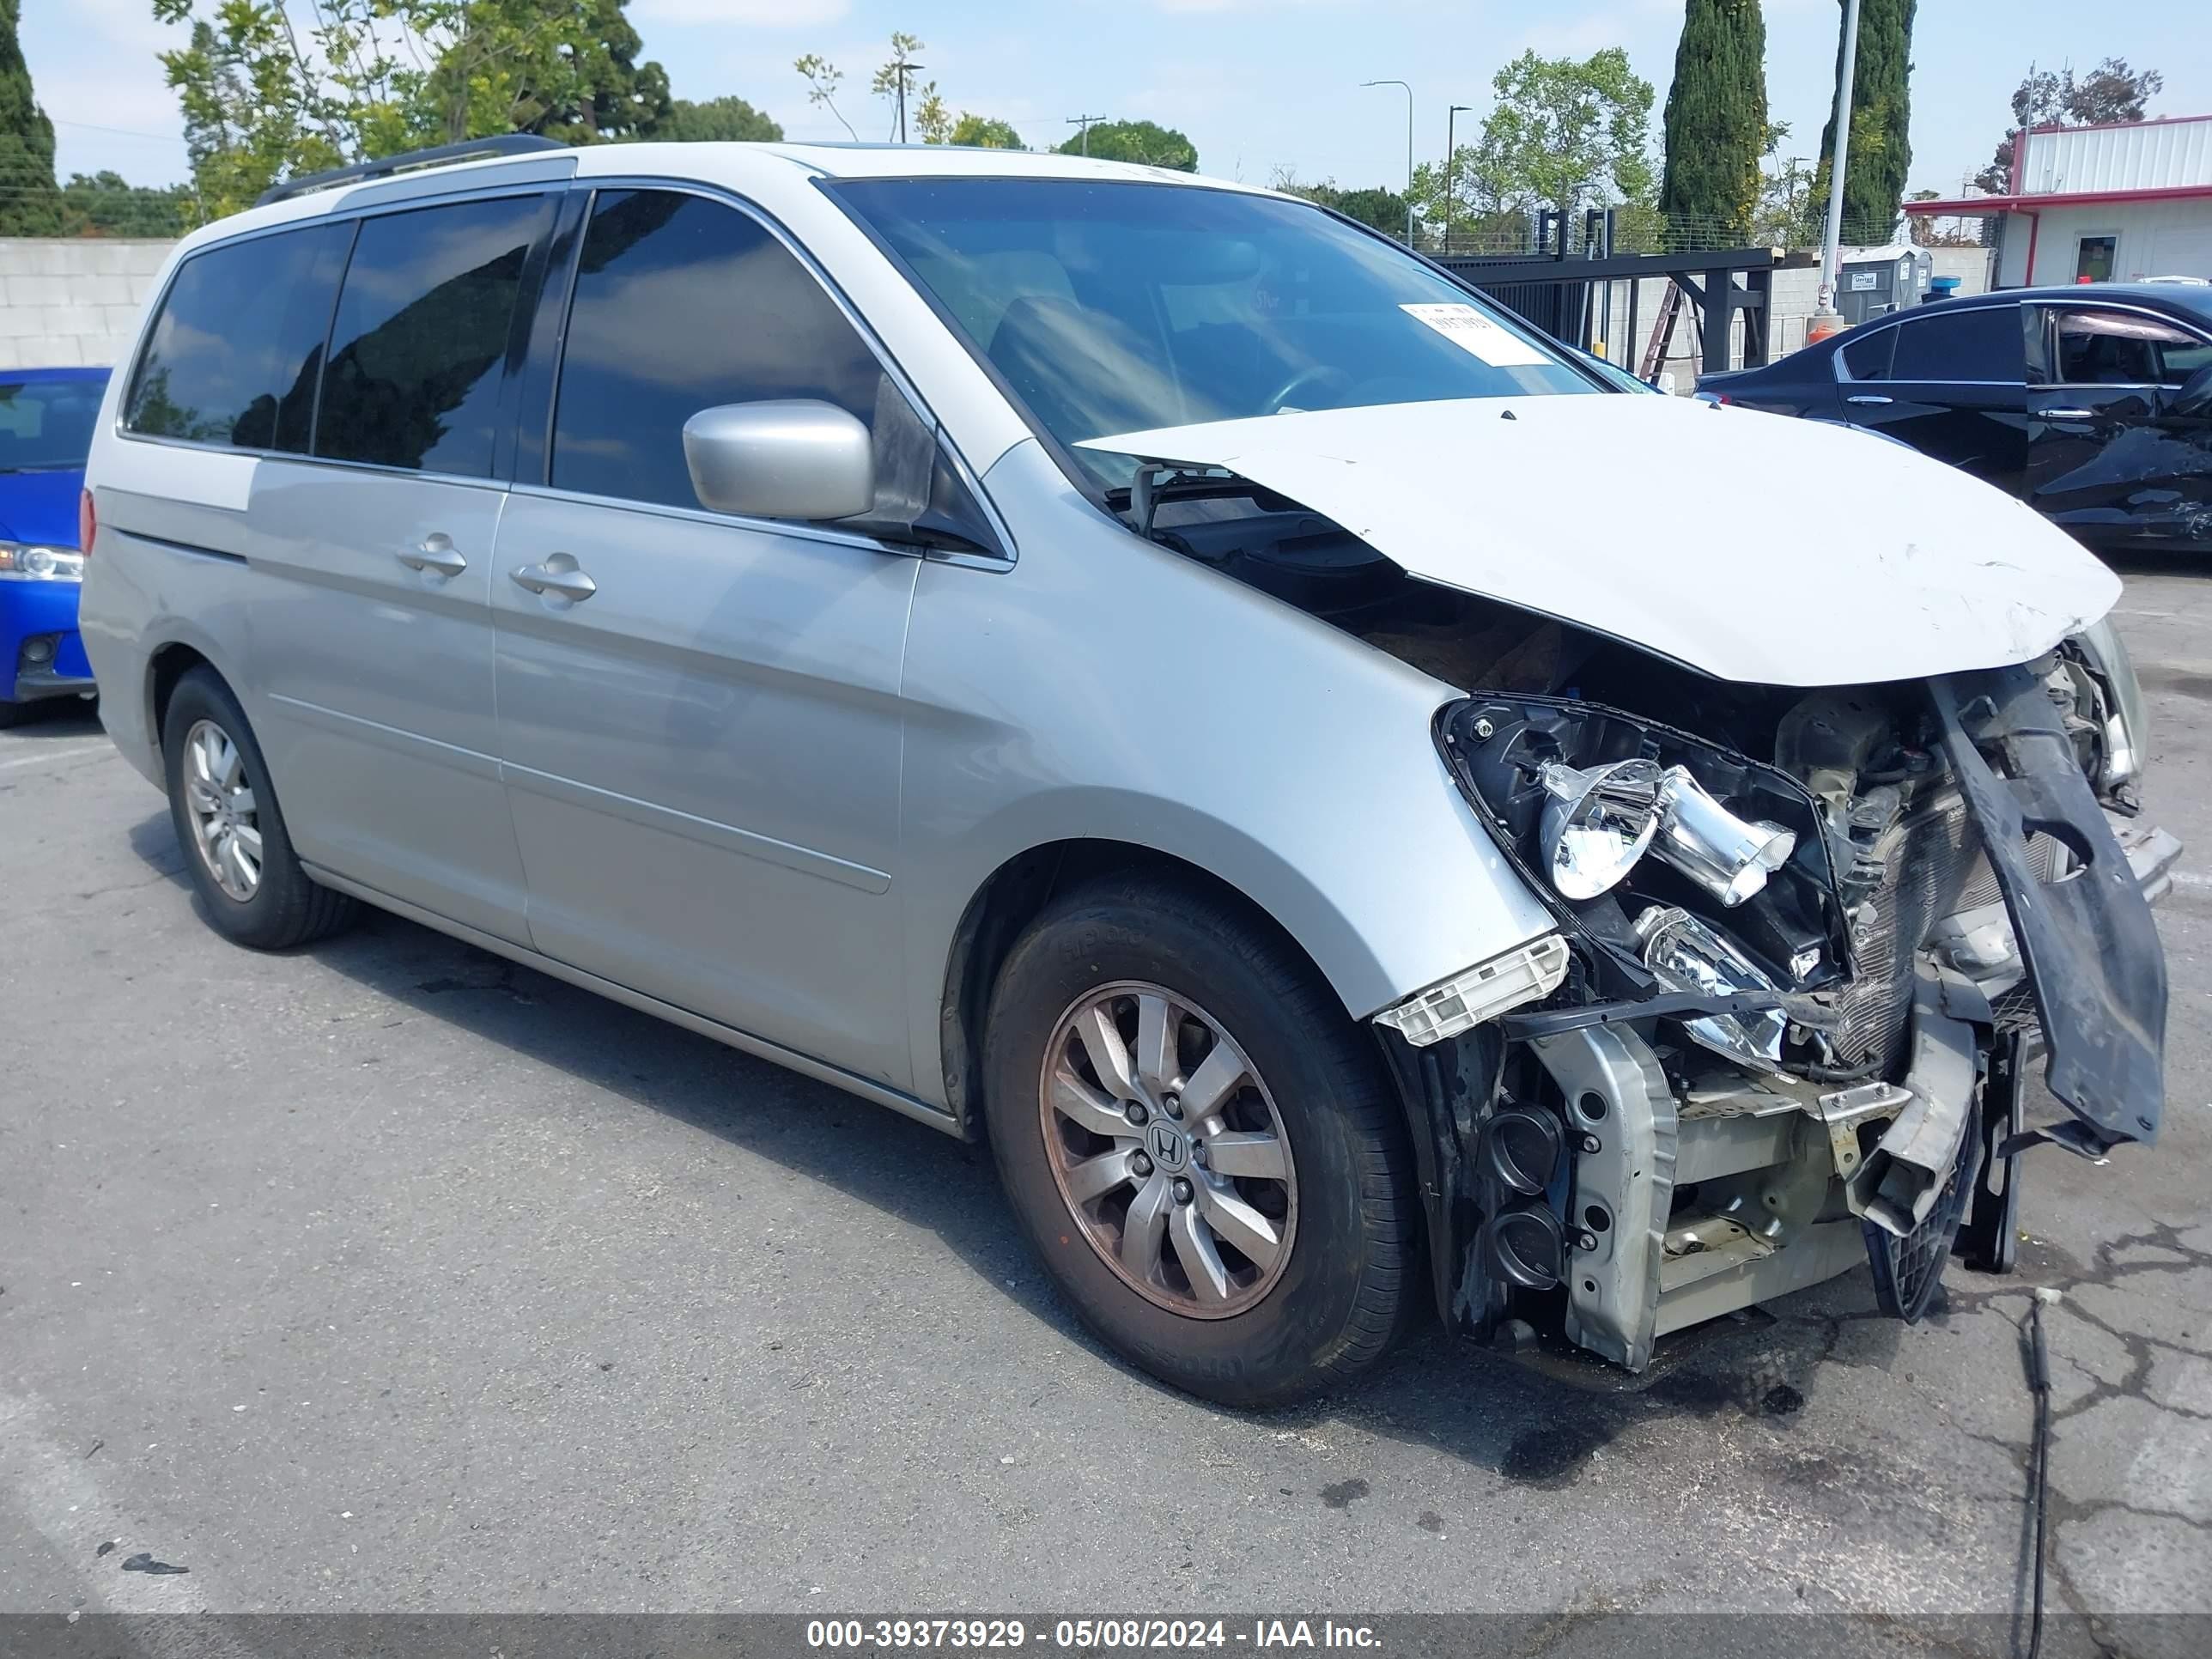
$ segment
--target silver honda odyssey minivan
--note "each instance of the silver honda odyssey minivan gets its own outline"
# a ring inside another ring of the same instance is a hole
[[[1881,1306],[1918,1318],[1948,1257],[2006,1268],[2031,1146],[2094,1155],[2157,1132],[2166,979],[2150,910],[2179,848],[2135,817],[2145,742],[2141,694],[2109,622],[2117,579],[2023,506],[1901,447],[1846,430],[1632,392],[1393,242],[1302,200],[1129,165],[944,148],[622,144],[574,150],[512,138],[301,179],[179,246],[108,393],[89,463],[82,625],[116,744],[167,796],[207,919],[243,946],[303,946],[374,905],[991,1146],[1012,1207],[1067,1301],[1118,1352],[1178,1388],[1261,1405],[1354,1376],[1424,1312],[1510,1347],[1569,1343],[1637,1370],[1667,1334],[1869,1263]]]

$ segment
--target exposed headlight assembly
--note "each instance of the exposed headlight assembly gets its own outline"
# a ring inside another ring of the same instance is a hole
[[[2115,793],[2138,779],[2143,771],[2148,736],[2146,714],[2140,683],[2126,647],[2109,615],[2083,630],[2075,640],[2089,668],[2098,676],[2109,696],[2103,736],[2102,775],[2094,781],[2100,793]]]
[[[1680,908],[1653,906],[1644,910],[1634,923],[1644,963],[1668,990],[1723,995],[1778,990],[1773,981],[1724,937]],[[1753,1067],[1778,1072],[1786,1017],[1778,1009],[1752,1013],[1706,1015],[1683,1020],[1683,1029],[1701,1046]]]
[[[81,582],[85,562],[76,550],[40,545],[0,542],[0,580]]]
[[[1562,896],[1577,901],[1593,900],[1617,885],[1649,849],[1660,827],[1661,769],[1653,761],[1632,758],[1583,769],[1551,761],[1541,765],[1538,775],[1547,795],[1541,822],[1541,845],[1548,879]]]
[[[1563,897],[1589,901],[1613,889],[1650,850],[1728,907],[1737,906],[1763,890],[1770,875],[1786,863],[1796,846],[1795,833],[1773,823],[1747,820],[1729,811],[1680,765],[1662,769],[1653,760],[1633,758],[1584,769],[1547,761],[1538,772],[1547,797],[1541,822],[1541,847],[1550,882]]]

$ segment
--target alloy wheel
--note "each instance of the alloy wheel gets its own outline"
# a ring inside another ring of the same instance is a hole
[[[1188,1317],[1223,1318],[1249,1310],[1271,1291],[1289,1261],[1297,1217],[1295,1168],[1275,1103],[1251,1062],[1220,1024],[1191,1000],[1150,982],[1121,981],[1087,993],[1062,1014],[1046,1048],[1039,1105],[1048,1158],[1067,1210],[1099,1258],[1123,1281],[1154,1304]]]
[[[187,732],[184,753],[184,788],[197,852],[224,894],[240,903],[252,900],[260,885],[263,852],[255,794],[245,774],[238,744],[214,721],[197,720]]]

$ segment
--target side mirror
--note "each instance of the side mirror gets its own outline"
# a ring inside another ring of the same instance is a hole
[[[708,509],[749,517],[811,520],[836,520],[866,512],[875,504],[873,446],[867,428],[850,413],[819,399],[763,401],[710,407],[691,416],[682,428],[685,458],[696,497]]]
[[[2185,415],[2198,415],[2212,410],[2212,363],[2209,363],[2191,374],[2175,395],[2171,407],[2173,413]]]

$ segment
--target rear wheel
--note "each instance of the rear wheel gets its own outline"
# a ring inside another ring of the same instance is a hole
[[[1164,1381],[1231,1405],[1273,1405],[1354,1376],[1381,1357],[1415,1302],[1416,1210],[1402,1123],[1371,1045],[1291,946],[1211,895],[1164,880],[1127,878],[1100,883],[1059,899],[1017,941],[998,980],[986,1039],[986,1109],[995,1158],[1015,1209],[1050,1273],[1086,1322],[1121,1353]]]
[[[262,949],[284,949],[325,936],[350,922],[357,908],[353,899],[313,883],[294,853],[261,751],[236,698],[212,671],[200,666],[182,676],[171,696],[163,722],[162,744],[172,817],[191,878],[216,928],[239,943]]]

